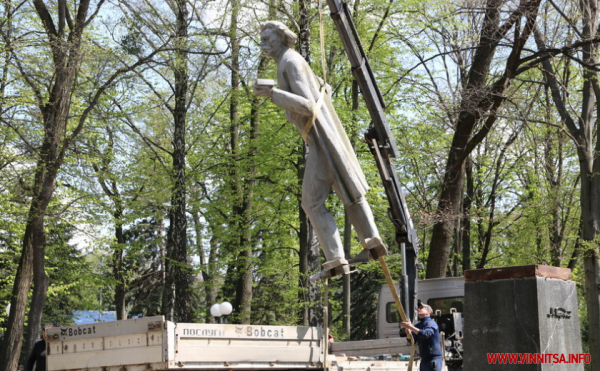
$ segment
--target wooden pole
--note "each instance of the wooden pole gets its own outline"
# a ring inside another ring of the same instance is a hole
[[[380,256],[379,261],[385,276],[387,282],[396,304],[399,313],[402,321],[404,322],[408,321],[405,311],[402,305],[397,291],[394,283],[392,279],[384,256]],[[415,349],[415,345],[414,338],[411,337],[410,341],[411,343],[411,353],[408,367],[408,371],[412,371]]]

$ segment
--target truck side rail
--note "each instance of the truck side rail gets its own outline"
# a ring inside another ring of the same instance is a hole
[[[173,323],[160,316],[47,329],[47,371],[134,371],[186,369],[191,370],[242,370],[293,369],[324,370],[325,350],[323,340],[323,329],[314,327]]]
[[[323,332],[321,328],[311,327],[247,325],[225,324],[201,324],[179,323],[175,329],[175,363],[183,367],[197,369],[310,369],[323,367],[324,353],[322,345],[323,339]]]
[[[139,366],[139,369],[166,369],[168,354],[164,345],[167,332],[167,323],[162,316],[120,321],[52,328],[47,330],[47,371],[78,370],[106,370],[113,366],[118,371],[122,365],[132,366]]]

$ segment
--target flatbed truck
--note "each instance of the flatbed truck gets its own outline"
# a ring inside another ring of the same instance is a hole
[[[370,357],[346,356],[339,354],[328,354],[329,342],[324,340],[323,329],[316,327],[277,326],[217,324],[172,323],[160,316],[91,324],[51,328],[47,330],[47,371],[92,371],[205,370],[291,370],[340,371],[404,371],[408,369],[408,360],[395,360],[391,357]]]
[[[179,323],[168,321],[160,316],[51,328],[47,329],[47,371],[123,371],[174,370],[248,370],[381,371],[404,371],[408,369],[408,360],[406,355],[410,354],[410,346],[405,337],[399,337],[398,316],[393,299],[387,284],[380,288],[377,315],[377,339],[359,341],[329,342],[324,340],[324,332],[320,327]],[[464,278],[452,278],[423,280],[419,281],[420,299],[438,311],[437,317],[445,336],[446,362],[455,369],[460,368],[462,348],[462,304],[464,300]],[[412,368],[418,370],[418,359]]]

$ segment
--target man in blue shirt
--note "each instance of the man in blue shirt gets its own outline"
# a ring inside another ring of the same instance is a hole
[[[405,329],[408,338],[414,338],[419,347],[419,353],[421,358],[420,365],[420,371],[437,371],[442,370],[442,357],[439,334],[439,329],[437,323],[430,317],[433,312],[432,308],[428,305],[422,305],[418,310],[419,322],[415,325],[408,321],[399,323]]]

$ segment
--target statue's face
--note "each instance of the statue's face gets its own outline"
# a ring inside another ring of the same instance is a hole
[[[261,49],[266,55],[270,57],[275,58],[283,48],[282,37],[270,28],[264,30],[261,34],[261,41],[259,45]]]

